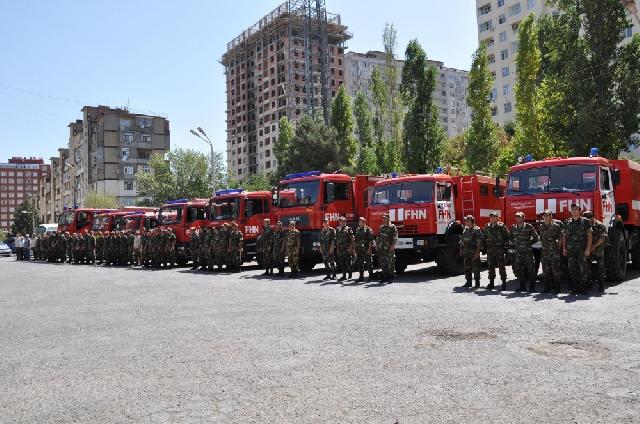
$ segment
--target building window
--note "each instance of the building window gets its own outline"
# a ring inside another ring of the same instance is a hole
[[[503,86],[503,95],[506,96],[510,94],[511,88],[509,84],[507,84]]]
[[[536,1],[534,0],[528,0],[528,9],[531,9],[535,7],[536,5]]]
[[[509,8],[509,16],[512,16],[517,15],[521,13],[521,7],[520,3],[517,3],[515,4]]]
[[[125,180],[124,183],[124,190],[127,191],[132,191],[133,189],[133,181],[131,180]]]
[[[500,14],[502,15],[499,15],[498,19],[498,23],[501,24],[505,23],[506,21],[506,16],[504,14]]]
[[[507,39],[507,35],[506,31],[502,31],[504,32],[499,33],[499,41],[501,42],[505,42]]]
[[[483,32],[491,29],[492,27],[492,21],[490,20],[485,22],[484,22],[479,25],[479,32]]]
[[[512,110],[512,106],[511,102],[508,102],[504,104],[504,112],[506,113],[510,113]]]
[[[631,26],[626,28],[625,28],[622,33],[623,38],[631,38],[633,35],[633,26]]]
[[[122,135],[123,142],[124,142],[127,144],[132,144],[134,140],[134,133],[132,132],[123,132]]]
[[[127,130],[132,128],[132,121],[131,119],[127,119],[121,118],[120,121],[120,130]]]
[[[124,166],[124,174],[127,175],[133,175],[134,173],[134,167],[132,166]]]
[[[151,167],[148,165],[143,165],[142,168],[142,172],[145,174],[150,174],[151,172]]]
[[[124,161],[128,160],[129,154],[129,148],[122,148],[121,153],[121,157],[123,161]]]
[[[141,135],[141,140],[142,142],[151,143],[152,141],[152,136],[153,135],[144,133],[142,134]]]
[[[266,161],[265,166],[266,170],[267,169],[271,168],[271,161]]]
[[[152,118],[148,117],[137,117],[137,125],[141,128],[149,128],[152,126],[153,120]]]
[[[502,70],[502,76],[505,77],[509,76],[510,73],[509,68],[510,67],[503,67]]]
[[[145,150],[138,150],[138,158],[140,159],[147,160],[150,158],[150,154],[149,151]]]
[[[504,6],[505,0],[498,0],[497,3],[497,7],[499,8]]]
[[[500,54],[501,56],[501,60],[505,60],[509,57],[509,53],[508,49],[503,49]]]

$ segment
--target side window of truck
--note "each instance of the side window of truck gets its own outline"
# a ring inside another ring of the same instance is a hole
[[[600,186],[601,190],[611,191],[611,186],[609,170],[606,168],[601,168],[600,171]]]
[[[349,183],[334,183],[334,199],[337,200],[349,200],[350,196]]]

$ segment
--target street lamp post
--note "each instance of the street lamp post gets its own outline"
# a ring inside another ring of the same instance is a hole
[[[190,130],[190,133],[199,138],[205,142],[210,146],[211,152],[211,156],[210,158],[211,162],[212,194],[214,197],[216,193],[216,173],[214,155],[214,149],[213,144],[202,127],[197,127],[197,131],[193,129]]]

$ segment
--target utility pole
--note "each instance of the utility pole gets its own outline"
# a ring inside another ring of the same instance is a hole
[[[211,164],[210,162],[211,172],[212,196],[216,196],[216,174],[214,154],[214,149],[213,144],[202,127],[197,127],[197,131],[193,129],[190,130],[190,133],[207,143],[210,147],[211,154],[210,158]]]

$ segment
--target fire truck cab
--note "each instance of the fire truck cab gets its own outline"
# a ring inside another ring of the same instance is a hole
[[[117,209],[105,209],[83,208],[77,208],[75,209],[67,209],[60,214],[58,218],[58,231],[72,233],[85,233],[92,229],[94,220],[97,215],[112,212],[117,212]]]
[[[240,189],[229,189],[217,191],[215,196],[210,199],[208,207],[208,215],[212,226],[217,227],[226,223],[237,222],[240,230],[243,234],[244,260],[251,260],[256,257],[256,240],[262,229],[263,220],[268,218],[275,222],[275,216],[272,205],[272,197],[270,191],[259,191],[251,192]]]
[[[277,220],[286,228],[292,220],[297,223],[296,227],[301,233],[300,269],[304,271],[311,270],[317,263],[321,262],[320,243],[320,232],[322,228],[323,218],[328,218],[331,225],[335,227],[340,217],[345,216],[348,224],[355,227],[360,216],[366,216],[366,210],[374,185],[382,178],[358,174],[355,178],[345,174],[325,174],[319,171],[310,171],[286,175],[273,195],[274,203],[277,207],[275,214]]]
[[[120,231],[128,229],[127,226],[127,219],[131,214],[142,213],[149,211],[153,212],[157,209],[153,208],[147,207],[135,207],[131,206],[129,207],[124,207],[119,210],[99,214],[94,217],[92,227],[93,231],[111,232],[112,231]]]
[[[149,230],[156,228],[158,220],[158,212],[153,212],[147,211],[145,212],[135,212],[128,214],[125,218],[125,229],[130,230],[134,232],[144,229]]]
[[[537,226],[542,212],[546,209],[550,209],[557,219],[564,220],[570,218],[570,206],[574,203],[579,205],[582,210],[592,210],[595,218],[608,226],[608,242],[605,248],[605,262],[608,280],[621,281],[625,279],[627,263],[630,255],[635,267],[640,265],[640,164],[629,160],[610,160],[598,156],[598,150],[593,148],[590,157],[552,158],[536,161],[526,159],[523,163],[514,166],[510,169],[505,200],[505,221],[509,226],[515,223],[515,212],[525,213],[525,220]]]
[[[476,219],[476,225],[483,227],[488,221],[490,212],[494,211],[501,213],[503,207],[502,196],[504,182],[485,175],[454,176],[443,174],[439,169],[437,173],[431,174],[394,176],[377,183],[368,211],[369,223],[377,237],[382,221],[382,215],[388,212],[390,220],[398,229],[398,241],[396,245],[396,272],[403,272],[409,264],[436,260],[439,271],[448,274],[459,274],[463,272],[463,261],[460,255],[459,242],[463,227],[464,216],[473,215]]]
[[[160,228],[168,228],[172,229],[176,237],[176,243],[175,247],[177,263],[182,266],[186,264],[189,260],[190,230],[191,227],[199,228],[208,226],[206,215],[209,199],[179,199],[166,202],[160,209],[158,215],[158,224]]]

